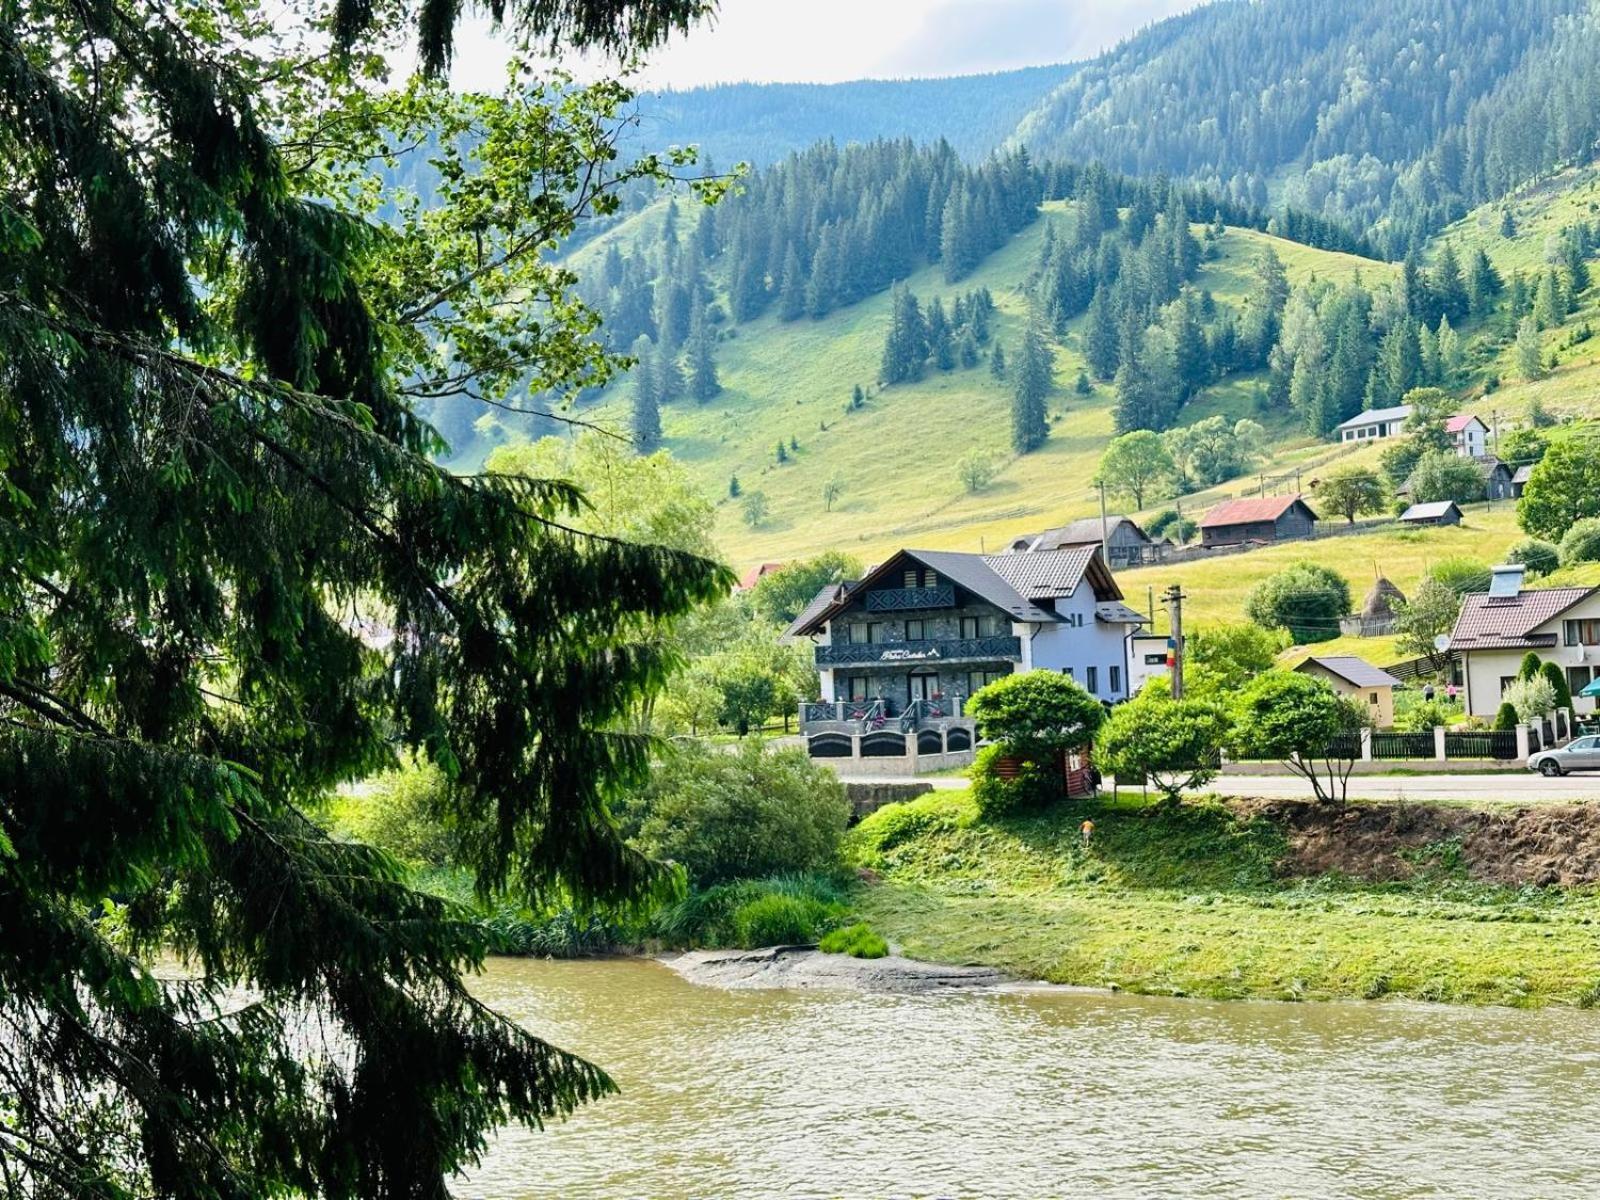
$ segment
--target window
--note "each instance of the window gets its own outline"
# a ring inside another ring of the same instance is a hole
[[[1061,669],[1061,673],[1068,679],[1075,679],[1074,668],[1070,667],[1066,667]]]
[[[1502,676],[1500,679],[1500,692],[1503,697],[1506,690],[1515,680],[1516,676]]]
[[[1109,689],[1112,694],[1118,694],[1122,691],[1121,669],[1121,665],[1111,665],[1109,668]]]
[[[1374,692],[1369,694],[1369,705],[1375,707],[1379,706],[1379,697],[1378,693]]]
[[[904,622],[904,638],[908,641],[917,641],[924,640],[926,636],[924,619],[909,619]]]
[[[849,701],[863,701],[867,699],[869,680],[867,676],[856,675],[847,677],[844,681],[845,699]]]
[[[979,670],[967,672],[968,695],[972,694],[987,685],[1005,677],[1008,672],[1000,671]]]
[[[1085,686],[1088,691],[1092,693],[1098,692],[1098,670],[1096,666],[1090,666],[1086,668],[1085,677]]]
[[[1581,619],[1564,621],[1565,644],[1569,646],[1600,646],[1600,619]]]
[[[976,617],[961,617],[960,622],[960,637],[964,640],[973,640],[982,637],[982,618]]]
[[[880,644],[883,640],[883,627],[881,622],[860,622],[850,625],[850,643],[855,644]]]
[[[1579,666],[1577,667],[1568,667],[1566,671],[1569,691],[1575,695],[1591,682],[1594,674],[1593,669],[1587,666]]]
[[[907,568],[904,572],[904,587],[908,589],[915,589],[918,585],[918,570],[914,568]]]
[[[929,568],[923,572],[923,586],[928,589],[937,588],[938,580],[937,574],[933,569]]]
[[[1155,653],[1145,653],[1143,660],[1146,666],[1165,666],[1168,658],[1164,652],[1157,652]]]

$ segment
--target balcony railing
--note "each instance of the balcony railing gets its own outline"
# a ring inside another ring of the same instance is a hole
[[[801,704],[799,716],[802,727],[828,722],[855,724],[864,732],[894,724],[905,733],[922,726],[962,717],[963,697],[952,695],[934,699],[919,699],[908,704],[895,716],[888,715],[888,705],[882,700],[848,701],[809,701]]]
[[[865,593],[865,606],[867,611],[878,612],[903,611],[955,607],[955,588],[949,584],[930,588],[901,588],[872,590]]]
[[[931,662],[1021,660],[1020,637],[1001,635],[981,638],[944,641],[920,640],[886,643],[820,645],[816,647],[815,662],[817,666],[863,665]]]

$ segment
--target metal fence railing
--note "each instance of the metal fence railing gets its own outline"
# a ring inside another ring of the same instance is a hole
[[[1517,758],[1517,738],[1514,731],[1477,731],[1473,732],[1447,732],[1445,736],[1445,755],[1447,759],[1471,759],[1508,761]]]
[[[1417,733],[1375,732],[1371,735],[1373,759],[1405,761],[1431,760],[1436,757],[1435,737],[1432,731]]]

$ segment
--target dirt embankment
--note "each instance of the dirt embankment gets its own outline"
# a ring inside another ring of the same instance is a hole
[[[1462,868],[1471,879],[1501,885],[1573,886],[1600,883],[1600,805],[1553,805],[1494,811],[1410,803],[1358,803],[1339,808],[1300,801],[1242,801],[1231,805],[1242,815],[1267,819],[1284,829],[1291,849],[1279,867],[1286,876],[1317,875],[1332,872],[1377,881],[1401,880],[1434,871]]]

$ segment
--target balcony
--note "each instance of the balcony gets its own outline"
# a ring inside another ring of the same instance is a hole
[[[964,700],[959,694],[935,699],[918,699],[892,713],[893,706],[882,700],[830,701],[809,701],[801,703],[799,714],[802,731],[826,724],[850,726],[857,732],[868,732],[886,728],[908,732],[964,718]]]
[[[944,641],[927,640],[884,643],[823,645],[816,647],[815,662],[818,667],[909,664],[939,662],[986,661],[1019,661],[1021,657],[1020,637],[1002,635],[981,638]]]
[[[876,589],[865,593],[865,609],[870,612],[892,612],[955,607],[955,591],[951,584],[930,588],[906,588]]]

